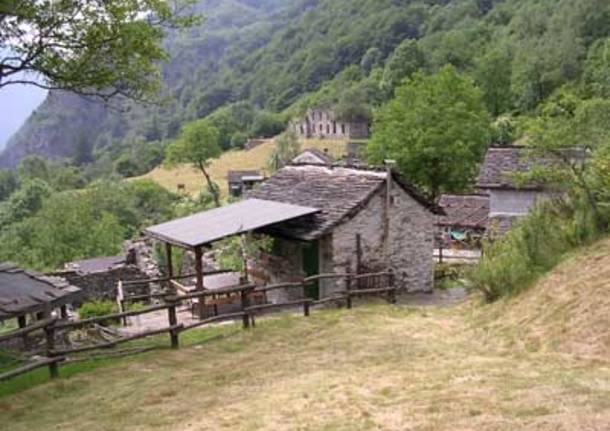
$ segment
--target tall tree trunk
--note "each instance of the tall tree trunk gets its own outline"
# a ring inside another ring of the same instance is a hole
[[[211,178],[207,172],[204,165],[201,163],[199,163],[199,167],[207,183],[208,190],[209,190],[212,195],[216,207],[220,207],[221,206],[219,192],[217,188],[211,179]]]

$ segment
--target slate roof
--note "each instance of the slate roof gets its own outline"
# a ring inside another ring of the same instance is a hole
[[[298,205],[304,205],[320,209],[318,213],[268,227],[264,231],[268,233],[307,241],[319,238],[332,230],[333,228],[357,213],[385,185],[386,177],[385,171],[367,170],[352,168],[320,166],[316,165],[286,166],[277,172],[258,189],[249,193],[250,197]],[[393,176],[395,181],[420,204],[433,212],[437,212],[438,208],[426,201],[415,189],[397,176]]]
[[[9,263],[0,263],[0,319],[10,318],[29,313],[44,311],[47,306],[54,308],[76,301],[80,298],[81,289],[67,283],[64,279],[57,277],[47,277],[35,272],[27,271]]]
[[[333,164],[333,160],[327,153],[316,148],[308,148],[303,151],[297,156],[293,159],[292,164],[310,164],[331,165]],[[314,158],[315,162],[312,160]]]
[[[487,226],[488,222],[490,207],[489,195],[442,195],[438,205],[445,211],[446,216],[440,217],[438,223],[439,226],[447,226],[459,228],[463,228],[485,230]]]
[[[71,262],[66,265],[66,269],[72,270],[82,274],[89,274],[101,272],[105,272],[118,266],[126,265],[126,255],[118,255],[120,256],[103,257],[90,259]]]
[[[481,167],[477,183],[477,187],[481,189],[509,189],[532,190],[540,190],[543,188],[541,184],[532,183],[517,187],[512,176],[517,173],[525,173],[531,170],[534,165],[548,165],[548,161],[538,158],[527,158],[527,148],[523,147],[513,146],[511,147],[491,147],[488,151]]]

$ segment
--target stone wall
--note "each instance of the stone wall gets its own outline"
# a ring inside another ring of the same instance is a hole
[[[117,285],[119,280],[126,281],[148,279],[148,276],[144,273],[135,265],[126,265],[104,271],[86,274],[80,274],[75,271],[68,271],[61,273],[61,277],[65,278],[69,283],[82,289],[83,295],[83,302],[87,302],[99,300],[115,300],[117,295]],[[149,294],[149,289],[148,282],[143,284],[126,287],[124,291],[125,295],[132,295]]]
[[[493,189],[489,190],[490,198],[490,217],[499,216],[519,216],[526,215],[533,206],[539,201],[548,197],[548,194],[540,191],[514,190],[497,190]]]
[[[279,238],[275,238],[274,253],[262,253],[257,262],[251,262],[252,266],[248,270],[251,281],[258,285],[264,285],[291,282],[299,282],[305,277],[305,273],[303,269],[303,247],[302,243]],[[266,293],[268,301],[275,303],[284,302],[303,298],[303,292],[298,289],[282,289]]]
[[[390,226],[390,244],[389,248],[390,264],[395,274],[398,287],[410,291],[431,291],[433,283],[433,250],[435,226],[435,217],[418,203],[395,183],[391,192]],[[350,268],[352,272],[356,272],[357,261],[356,250],[356,237],[359,233],[361,237],[362,268],[360,272],[373,272],[384,271],[387,266],[384,256],[384,234],[385,190],[378,192],[356,216],[336,228],[333,233],[333,263],[335,272],[340,272]],[[325,294],[329,294],[340,286],[331,286]]]

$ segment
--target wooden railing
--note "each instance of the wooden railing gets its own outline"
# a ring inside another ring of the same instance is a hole
[[[22,329],[0,336],[0,342],[18,338],[26,339],[29,334],[38,331],[43,331],[45,335],[45,357],[0,375],[0,383],[42,367],[48,367],[51,378],[57,378],[59,374],[59,364],[67,360],[69,355],[101,349],[113,348],[120,344],[165,333],[169,334],[171,347],[175,349],[179,348],[179,337],[182,332],[220,321],[241,319],[244,330],[255,325],[255,317],[260,311],[294,307],[302,307],[303,316],[309,316],[312,307],[330,302],[340,303],[344,302],[347,308],[352,308],[354,298],[370,295],[385,296],[390,303],[396,303],[396,289],[393,272],[382,272],[371,274],[322,274],[306,278],[302,281],[261,286],[249,284],[222,289],[202,291],[179,295],[164,293],[153,295],[140,295],[128,298],[134,300],[164,299],[162,304],[149,306],[139,310],[122,312],[99,317],[73,321],[59,321],[55,319],[42,320]],[[57,333],[72,331],[113,320],[123,320],[127,318],[161,311],[167,310],[168,326],[158,329],[150,330],[104,342],[86,346],[66,348],[57,348],[55,344]],[[239,295],[239,312],[225,313],[203,319],[187,325],[178,323],[177,307],[188,300],[199,299],[205,302],[205,298],[216,297],[220,295]],[[301,291],[303,298],[280,303],[266,304],[250,304],[251,293],[265,293],[281,289],[296,289]],[[330,297],[314,300],[306,296],[307,286],[322,280],[345,280],[345,289]],[[355,287],[364,283],[367,287],[372,279],[380,287],[359,289]],[[382,287],[380,280],[385,280]]]

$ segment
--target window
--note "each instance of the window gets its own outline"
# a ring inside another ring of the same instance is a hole
[[[326,133],[329,134],[330,134],[330,126],[331,125],[327,124],[326,129]]]
[[[346,132],[345,129],[345,124],[342,124],[341,127],[341,132],[344,136]]]
[[[323,131],[323,125],[321,124],[320,123],[319,128],[320,133],[324,132]]]
[[[337,132],[337,126],[336,121],[333,121],[333,134],[336,134]]]

